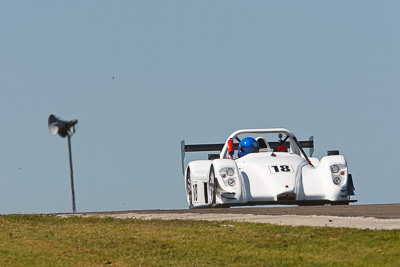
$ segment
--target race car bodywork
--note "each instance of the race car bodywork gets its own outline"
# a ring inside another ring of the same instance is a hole
[[[346,159],[336,151],[328,151],[328,155],[319,159],[312,156],[314,145],[312,136],[308,141],[299,142],[293,133],[286,129],[280,128],[272,129],[251,129],[239,130],[231,134],[223,144],[192,145],[185,145],[185,141],[181,141],[182,157],[182,170],[184,175],[187,200],[189,208],[242,206],[279,204],[288,205],[313,205],[336,204],[346,205],[357,200],[350,200],[350,196],[354,194],[354,186],[352,176],[348,171]],[[259,152],[248,154],[242,157],[233,157],[234,152],[239,148],[237,143],[232,144],[234,140],[240,141],[239,136],[247,136],[256,135],[263,135],[256,138],[260,146]],[[195,152],[198,151],[220,151],[220,154],[209,154],[209,160],[193,160],[184,168],[185,152]],[[268,142],[264,135],[272,135],[279,135],[279,142]],[[310,157],[305,153],[303,148],[310,148]]]

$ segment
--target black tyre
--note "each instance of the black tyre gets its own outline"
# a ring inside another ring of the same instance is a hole
[[[209,178],[209,201],[211,208],[216,202],[216,189],[217,181],[215,177],[215,174],[213,166],[211,166]]]
[[[187,169],[186,180],[186,191],[187,201],[190,209],[193,205],[192,194],[192,182],[191,177],[190,168]]]

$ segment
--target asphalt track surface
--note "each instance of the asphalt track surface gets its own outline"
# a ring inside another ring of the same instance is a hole
[[[229,222],[244,222],[265,223],[281,225],[298,226],[335,227],[346,227],[362,229],[383,230],[400,230],[400,204],[379,204],[377,205],[357,205],[335,206],[307,206],[271,207],[227,208],[171,210],[138,210],[124,211],[102,212],[95,212],[68,214],[57,214],[57,216],[64,217],[77,216],[88,217],[92,216],[109,217],[113,217],[119,219],[142,219],[147,220],[151,219],[172,220],[176,219],[185,220],[199,220]],[[222,226],[232,226],[230,224]]]
[[[241,214],[264,215],[301,215],[310,216],[314,215],[319,216],[359,217],[369,217],[385,219],[400,219],[400,203],[396,204],[385,204],[363,205],[343,205],[337,206],[333,205],[329,206],[300,206],[278,207],[269,206],[267,207],[251,207],[229,208],[214,208],[171,210],[138,210],[124,211],[102,212],[84,213],[89,214],[113,215],[133,213],[138,214],[185,214],[189,213],[204,214]]]

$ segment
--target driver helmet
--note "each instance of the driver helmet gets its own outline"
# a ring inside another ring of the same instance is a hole
[[[250,137],[245,137],[239,144],[239,149],[238,153],[239,157],[245,156],[246,155],[250,153],[257,153],[259,150],[259,145],[257,141],[254,138]]]

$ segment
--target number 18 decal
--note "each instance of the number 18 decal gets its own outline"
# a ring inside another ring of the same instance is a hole
[[[277,165],[273,166],[269,166],[270,172],[273,173],[280,173],[293,172],[293,169],[291,165]]]

